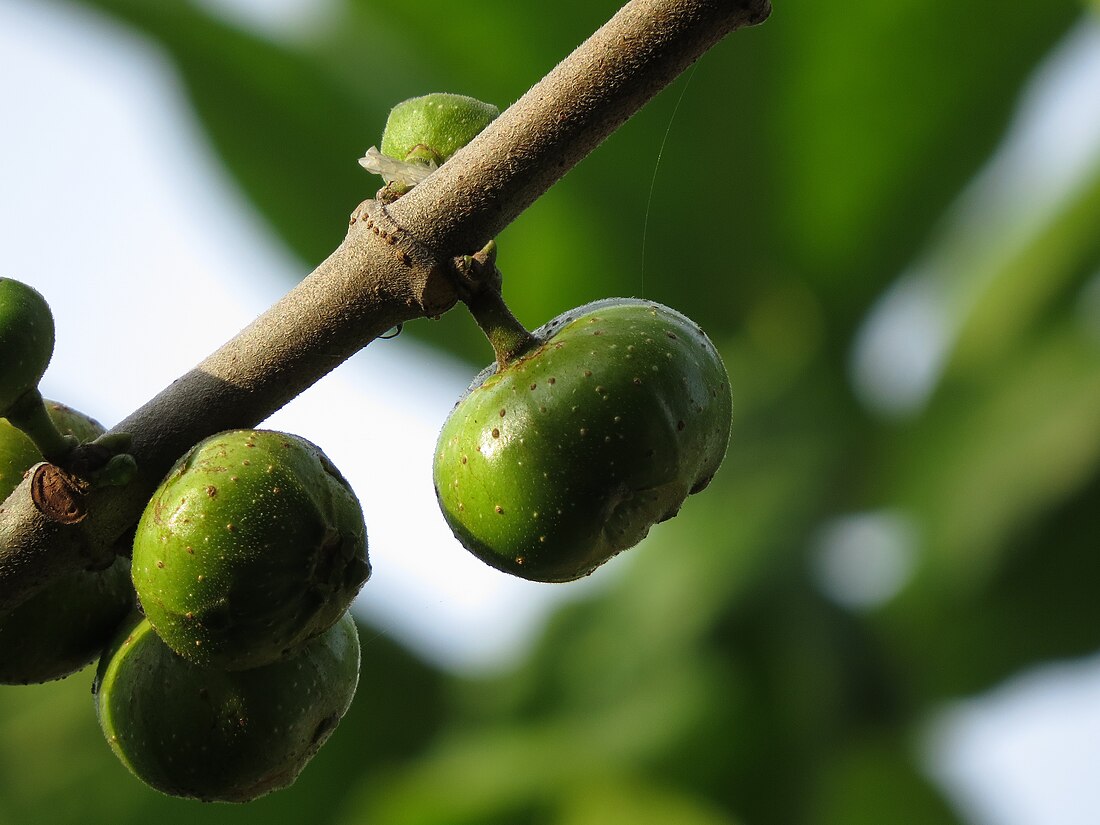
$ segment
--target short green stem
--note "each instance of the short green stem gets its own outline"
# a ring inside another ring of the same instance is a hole
[[[465,302],[476,322],[488,339],[493,348],[498,366],[502,368],[535,347],[539,342],[515,317],[504,301],[499,290],[487,287],[466,298]]]
[[[73,436],[62,434],[48,413],[41,394],[37,388],[28,391],[21,396],[7,412],[6,417],[11,424],[22,431],[29,437],[46,461],[55,464],[62,464],[79,442]]]

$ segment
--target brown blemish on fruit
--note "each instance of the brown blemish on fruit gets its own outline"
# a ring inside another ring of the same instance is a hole
[[[208,497],[212,498],[217,497],[218,491],[215,485],[210,485],[206,487],[206,493]]]
[[[494,507],[494,511],[498,514],[503,514],[504,512],[503,507],[499,504]]]
[[[549,378],[548,379],[548,383],[552,385],[556,384],[556,379],[555,377],[551,377]]]
[[[499,415],[502,419],[506,414],[506,410],[502,407],[499,411]]]
[[[500,437],[500,433],[499,429],[494,427],[491,432],[492,437],[494,438],[498,438]]]

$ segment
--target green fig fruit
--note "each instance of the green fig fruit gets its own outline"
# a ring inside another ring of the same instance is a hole
[[[129,560],[121,557],[106,569],[77,571],[58,578],[17,606],[0,613],[0,684],[40,683],[65,677],[94,661],[119,624],[133,608],[134,596],[129,574]],[[28,436],[4,420],[0,420],[0,502],[10,495],[30,467],[43,459]],[[81,441],[92,441],[104,431],[99,423],[64,405],[47,401],[45,407],[58,430]]]
[[[52,356],[54,344],[54,325],[52,313],[44,297],[30,286],[9,278],[0,278],[0,416],[5,416],[8,410],[27,392],[36,388],[44,373]]]
[[[441,510],[459,541],[476,556],[495,568],[531,580],[553,582],[577,579],[646,536],[652,524],[674,516],[687,496],[704,488],[724,457],[730,431],[732,402],[727,374],[715,347],[698,326],[680,313],[649,300],[606,299],[569,311],[534,332],[535,346],[499,370],[494,364],[481,373],[451,412],[440,434],[434,457],[434,483]]]
[[[438,165],[446,161],[457,151],[468,143],[500,114],[496,106],[463,95],[444,93],[433,93],[403,101],[392,108],[387,120],[381,142],[381,153],[397,160],[418,160]]]
[[[352,701],[358,680],[360,651],[355,622],[347,612],[333,626],[310,641],[294,656],[247,671],[224,671],[196,666],[174,653],[144,619],[129,623],[101,657],[93,687],[99,724],[113,752],[138,779],[165,794],[208,801],[243,802],[291,785],[339,723]]]
[[[149,501],[135,532],[132,567],[134,584],[144,612],[163,639],[173,650],[198,665],[242,670],[267,664],[296,650],[309,639],[331,626],[344,612],[370,574],[366,532],[361,507],[349,484],[319,448],[300,437],[272,431],[241,430],[221,433],[200,442],[178,461]]]

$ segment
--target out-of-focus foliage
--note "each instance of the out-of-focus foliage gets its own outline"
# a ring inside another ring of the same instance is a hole
[[[1100,603],[1092,517],[1100,494],[1100,315],[1088,285],[1100,265],[1100,171],[1094,170],[1025,227],[950,210],[1003,137],[1024,82],[1085,12],[1070,0],[1028,0],[1024,3],[860,0],[839,7],[810,0],[775,0],[772,19],[721,44],[528,211],[499,239],[506,298],[532,327],[572,305],[608,295],[643,294],[676,307],[701,322],[723,350],[735,389],[735,427],[728,460],[708,491],[687,503],[683,516],[655,529],[607,593],[561,611],[523,665],[496,678],[464,681],[434,673],[378,639],[364,648],[364,678],[352,714],[295,788],[245,808],[202,808],[161,798],[130,781],[96,738],[81,680],[0,695],[0,821],[104,821],[302,821],[363,825],[870,824],[945,825],[961,821],[920,769],[914,737],[943,700],[982,691],[1035,662],[1100,650]],[[541,3],[333,0],[333,18],[301,39],[278,43],[235,28],[186,0],[82,0],[147,32],[176,60],[199,117],[236,181],[308,267],[338,242],[344,215],[377,187],[354,163],[376,141],[390,104],[439,89],[466,93],[507,106],[616,9],[609,0]],[[947,337],[943,373],[925,402],[899,418],[876,414],[854,392],[850,364],[856,336],[881,296],[918,260],[927,287],[939,291]],[[915,567],[900,593],[882,605],[853,610],[831,599],[812,573],[824,535],[849,515],[891,513],[905,525]],[[482,363],[490,352],[461,310],[407,329]],[[35,772],[36,764],[63,759],[65,771]]]

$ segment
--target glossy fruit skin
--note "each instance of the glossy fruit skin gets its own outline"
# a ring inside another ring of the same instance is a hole
[[[442,512],[459,541],[480,559],[501,570],[535,581],[569,581],[586,575],[608,559],[644,538],[653,524],[674,516],[687,496],[706,486],[724,457],[731,426],[732,402],[728,377],[715,347],[696,324],[674,310],[651,301],[619,298],[600,301],[566,312],[533,333],[541,343],[499,372],[495,364],[483,371],[456,405],[442,428],[434,458],[434,484]]]
[[[359,678],[360,650],[355,622],[346,612],[332,627],[309,642],[295,656],[247,671],[225,671],[199,667],[178,656],[161,640],[147,620],[136,618],[125,627],[101,658],[93,686],[99,724],[112,750],[136,777],[165,794],[208,801],[245,802],[290,785],[331,734],[351,704]]]
[[[404,101],[394,106],[388,117],[381,141],[382,154],[404,161],[417,146],[427,146],[437,157],[436,163],[442,163],[470,141],[500,114],[497,107],[463,95],[444,93],[433,93]]]
[[[214,435],[197,445],[178,461],[150,500],[136,529],[132,564],[134,584],[143,610],[166,644],[197,665],[243,670],[263,665],[290,654],[339,619],[370,574],[366,530],[359,502],[345,479],[317,446],[296,436],[265,430],[237,430]]]
[[[37,386],[52,356],[55,336],[53,316],[43,296],[31,287],[13,279],[0,278],[0,416],[5,415],[7,410],[25,393]]]
[[[0,684],[31,684],[59,679],[81,669],[95,660],[120,623],[133,608],[134,598],[128,559],[120,558],[104,570],[77,571],[58,579],[16,607],[0,613]],[[25,471],[43,458],[27,436],[4,420],[0,420],[0,500],[6,499],[19,483]],[[70,408],[48,400],[46,410],[61,432],[83,441],[92,440],[104,431],[99,423]]]

